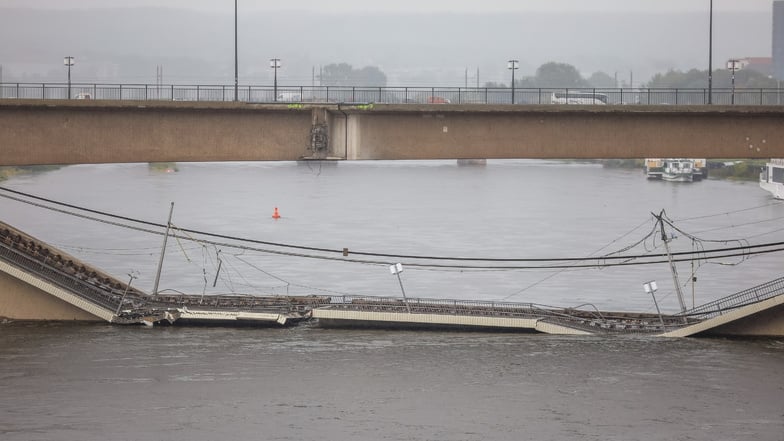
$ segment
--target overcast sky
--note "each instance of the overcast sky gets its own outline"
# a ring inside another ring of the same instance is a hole
[[[469,2],[456,0],[239,0],[239,76],[244,83],[269,82],[273,74],[267,64],[268,57],[284,58],[284,66],[278,73],[282,82],[292,84],[312,83],[318,66],[346,62],[356,67],[377,66],[387,74],[391,85],[466,85],[470,80],[500,82],[510,81],[505,61],[514,56],[521,61],[519,76],[531,76],[542,63],[555,61],[572,64],[586,77],[599,70],[635,85],[648,80],[652,75],[670,70],[705,69],[708,63],[708,0],[486,0]],[[222,84],[234,81],[233,0],[0,0],[0,40],[14,43],[0,46],[0,64],[5,80],[34,82],[59,80],[63,75],[62,58],[66,53],[78,58],[77,73],[82,81],[149,82],[157,80],[156,67],[165,65],[166,81]],[[771,57],[771,16],[773,0],[714,0],[713,67],[721,69],[728,58]],[[154,11],[145,8],[167,8]]]
[[[518,11],[591,11],[604,10],[621,12],[658,11],[693,11],[708,10],[710,0],[493,0],[471,1],[443,0],[395,0],[391,1],[345,0],[291,0],[276,2],[265,0],[238,0],[239,10],[298,10],[348,12],[376,12],[380,11],[403,12],[469,12],[474,11],[489,12]],[[230,0],[1,0],[0,7],[24,7],[70,9],[74,8],[115,7],[163,7],[206,10],[233,10],[234,1]],[[714,0],[714,11],[770,11],[773,0]]]

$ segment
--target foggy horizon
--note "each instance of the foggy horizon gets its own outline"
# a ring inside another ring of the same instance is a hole
[[[602,12],[606,11],[619,12],[687,12],[708,11],[709,4],[707,0],[655,0],[629,2],[628,0],[594,0],[590,1],[568,0],[528,0],[524,2],[509,0],[485,0],[481,2],[458,2],[443,0],[430,0],[426,2],[415,0],[401,0],[385,3],[370,3],[360,0],[333,0],[329,2],[314,0],[290,0],[281,4],[272,4],[263,0],[238,0],[238,9],[245,12],[262,11],[358,12],[363,14],[377,12],[414,12],[419,13],[444,12],[475,12],[479,13],[496,12]],[[220,11],[233,12],[234,1],[220,2],[209,0],[70,0],[66,2],[60,0],[4,0],[4,4],[0,8],[73,9],[152,7],[215,12]],[[773,0],[715,0],[713,7],[715,12],[738,11],[771,11]]]
[[[600,71],[637,85],[648,81],[655,74],[671,70],[708,69],[708,25],[707,2],[637,2],[633,5],[615,0],[590,2],[597,10],[589,13],[579,8],[586,3],[571,0],[524,2],[488,1],[483,13],[471,12],[468,4],[435,12],[428,8],[415,9],[411,1],[397,2],[393,12],[363,5],[362,12],[352,7],[357,1],[346,0],[330,3],[337,8],[327,13],[319,7],[306,11],[295,11],[317,2],[291,0],[284,9],[263,8],[259,2],[239,2],[239,27],[239,75],[241,84],[264,84],[272,81],[268,60],[274,57],[284,60],[277,79],[283,85],[312,85],[319,66],[344,62],[356,67],[377,66],[388,76],[388,86],[476,86],[490,82],[509,83],[506,59],[520,59],[517,79],[533,75],[537,67],[551,61],[572,64],[586,77]],[[155,83],[157,66],[163,66],[165,83],[233,84],[234,73],[233,2],[220,10],[211,2],[129,0],[125,2],[82,0],[63,2],[5,0],[0,17],[0,38],[15,43],[0,48],[3,81],[63,81],[62,56],[75,56],[74,81]],[[718,1],[714,1],[713,69],[722,69],[727,58],[771,57],[771,0],[749,1]],[[543,11],[531,10],[542,5]]]

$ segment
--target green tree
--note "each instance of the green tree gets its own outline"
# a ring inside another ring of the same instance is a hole
[[[658,73],[652,77],[648,83],[643,85],[643,87],[654,88],[707,88],[707,70],[702,70],[692,69],[685,72],[677,70],[670,70],[665,73]]]
[[[743,69],[735,72],[735,88],[777,88],[777,81],[757,71],[748,69]],[[722,88],[728,88],[732,87],[732,73],[727,70],[716,70],[713,76],[713,87]]]
[[[386,86],[387,81],[387,77],[378,67],[372,66],[367,66],[360,69],[355,69],[349,64],[345,63],[333,64],[324,66],[321,78],[322,84],[329,86],[362,86],[381,87]]]
[[[321,80],[322,84],[330,86],[344,86],[351,85],[353,69],[352,66],[346,63],[342,63],[336,64],[335,63],[324,66],[321,75]]]
[[[600,88],[613,88],[617,87],[617,83],[615,78],[604,72],[600,71],[594,73],[589,77],[587,81],[591,87]]]
[[[686,72],[675,70],[671,70],[665,73],[659,73],[653,76],[649,82],[643,87],[656,88],[696,88],[703,89],[708,87],[707,70],[702,70],[692,69]],[[777,85],[776,80],[772,79],[757,71],[749,69],[742,69],[735,72],[735,88],[776,88]],[[732,85],[732,73],[725,69],[717,69],[713,71],[712,88],[730,88]]]
[[[386,86],[387,82],[387,77],[377,66],[367,66],[355,72],[355,74],[359,83],[366,86],[381,87]]]
[[[575,67],[569,64],[554,62],[550,62],[542,65],[537,69],[535,76],[536,87],[551,87],[556,88],[579,87],[589,87],[588,82],[583,78]]]

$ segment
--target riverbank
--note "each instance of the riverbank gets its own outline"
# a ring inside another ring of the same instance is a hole
[[[56,170],[62,167],[58,165],[40,165],[38,166],[22,166],[12,167],[8,166],[0,167],[0,182],[4,181],[12,177],[20,175],[27,174],[37,173],[49,171]]]
[[[759,175],[767,161],[763,159],[719,159],[708,161],[709,175],[710,179],[724,179],[744,181],[755,181],[759,179]],[[637,169],[644,169],[644,159],[599,159],[589,160],[565,160],[568,162],[597,163],[606,168]],[[17,175],[50,171],[63,167],[58,165],[43,165],[40,166],[0,167],[0,182]],[[164,172],[177,172],[179,169],[176,162],[163,162],[159,163],[149,163],[148,166],[151,171]]]
[[[763,159],[716,159],[707,161],[709,171],[708,175],[710,179],[723,179],[743,181],[755,181],[759,179],[760,172],[765,165],[767,161]],[[589,160],[585,162],[601,163],[605,168],[615,168],[644,169],[644,159],[600,159],[598,160]]]
[[[768,160],[756,159],[748,159],[740,160],[736,159],[734,160],[722,160],[708,161],[709,173],[710,178],[735,180],[744,181],[755,181],[759,180],[760,174]]]

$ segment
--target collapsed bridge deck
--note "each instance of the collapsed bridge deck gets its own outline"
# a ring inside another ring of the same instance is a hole
[[[74,314],[73,320],[102,320],[117,324],[206,324],[268,326],[285,326],[316,318],[320,325],[330,327],[372,327],[391,328],[484,330],[562,334],[594,334],[625,333],[679,336],[707,334],[714,328],[740,332],[727,325],[730,318],[746,320],[761,312],[760,305],[768,305],[776,311],[784,310],[784,277],[675,315],[601,311],[594,309],[561,308],[530,303],[390,297],[315,295],[307,296],[227,295],[147,294],[50,245],[0,221],[0,300],[0,315],[11,319],[58,320],[63,318],[29,299],[47,297],[64,308],[75,308],[81,314]],[[784,325],[776,324],[782,314],[775,313],[772,326],[756,326],[763,335],[784,335]],[[3,280],[15,279],[16,284],[3,287]]]

